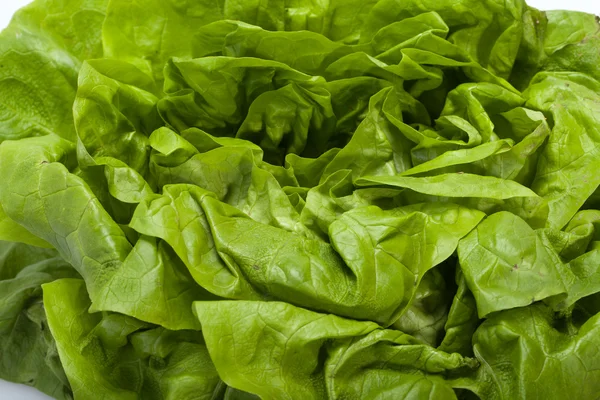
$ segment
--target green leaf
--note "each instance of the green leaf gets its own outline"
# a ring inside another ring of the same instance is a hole
[[[89,313],[90,303],[83,280],[63,279],[43,285],[44,299],[50,329],[57,340],[58,351],[75,398],[88,398],[92,397],[130,399],[145,398],[149,399],[184,398],[212,399],[219,392],[221,381],[214,368],[200,333],[193,331],[169,331],[161,327],[155,327],[127,316],[115,313]]]
[[[223,0],[217,0],[213,1],[205,0],[193,4],[172,2],[164,2],[160,0],[148,0],[138,1],[127,0],[110,2],[101,32],[105,56],[133,63],[157,82],[156,91],[164,78],[162,72],[165,63],[172,57],[189,57],[193,55],[195,41],[188,39],[193,37],[197,29],[203,25],[223,18]]]
[[[600,388],[598,374],[597,359],[594,355],[597,349],[599,323],[597,315],[591,318],[579,329],[572,331],[560,328],[571,321],[558,320],[542,303],[530,307],[500,312],[496,314],[482,324],[473,337],[475,351],[482,364],[480,374],[472,383],[472,388],[481,398],[498,399],[507,397],[516,398],[553,399],[562,397],[564,393],[572,393],[583,398],[593,398]]]
[[[422,344],[414,338],[399,331],[379,329],[375,323],[353,321],[326,314],[320,314],[297,308],[285,303],[273,302],[220,301],[195,303],[195,310],[202,325],[208,349],[219,373],[227,383],[262,397],[289,399],[400,398],[436,396],[440,398],[455,398],[451,383],[443,379],[446,373],[462,369],[470,370],[478,365],[475,360],[464,358],[457,354],[447,354]]]
[[[8,217],[0,204],[0,240],[23,243],[44,248],[51,248],[52,246],[47,242],[31,233],[26,229]]]
[[[363,187],[376,185],[389,186],[409,189],[416,192],[435,196],[452,197],[479,197],[495,199],[508,199],[518,197],[538,197],[535,193],[528,188],[510,180],[460,173],[458,173],[419,178],[399,176],[369,176],[363,177],[357,180],[356,184]]]
[[[32,386],[57,399],[73,399],[70,386],[57,353],[55,339],[48,330],[47,311],[43,302],[41,285],[62,278],[78,277],[77,272],[59,256],[55,250],[47,249],[20,244],[0,241],[0,379],[7,380]]]
[[[534,107],[546,112],[552,116],[554,126],[547,145],[540,157],[536,177],[531,187],[534,191],[549,201],[550,213],[547,226],[558,229],[564,227],[599,185],[600,178],[596,172],[598,168],[598,144],[600,133],[597,127],[598,121],[600,83],[586,75],[578,73],[539,73],[525,94],[528,99],[528,106]],[[590,99],[581,104],[581,97]]]
[[[0,90],[3,94],[0,98],[0,141],[17,139],[54,133],[71,141],[75,140],[72,112],[72,106],[77,85],[77,74],[83,60],[102,56],[101,29],[108,0],[39,0],[19,11],[13,19],[9,27],[0,32]]]
[[[477,304],[473,295],[468,288],[462,269],[456,268],[456,282],[458,287],[450,308],[446,322],[444,327],[445,331],[445,335],[438,349],[450,353],[459,353],[465,356],[473,356],[472,337],[480,321],[477,314]]]
[[[326,389],[323,377],[323,364],[320,354],[326,350],[327,342],[336,339],[363,335],[378,328],[377,324],[370,322],[358,322],[341,318],[334,315],[320,314],[297,308],[289,304],[276,302],[251,302],[239,301],[233,302],[220,301],[194,303],[194,309],[201,323],[206,343],[217,370],[227,384],[262,397],[289,399],[295,398],[318,399],[326,397]]]
[[[70,173],[64,164],[72,165],[74,158],[74,145],[54,135],[42,137],[2,143],[0,147],[0,169],[9,183],[0,187],[0,201],[5,207],[5,212],[12,220],[22,223],[30,232],[52,244],[67,261],[72,264],[85,280],[96,310],[101,310],[122,312],[153,323],[161,323],[170,328],[195,328],[197,324],[191,313],[191,302],[210,295],[194,284],[186,269],[166,245],[152,238],[142,238],[132,245],[118,224],[112,219],[86,184],[78,177]]]
[[[475,297],[479,317],[483,318],[494,312],[511,308],[525,306],[546,298],[567,292],[565,277],[570,271],[566,270],[557,254],[546,246],[544,240],[520,218],[508,212],[501,212],[488,217],[472,232],[460,242],[458,250],[460,264],[469,288]]]
[[[449,297],[450,291],[438,267],[427,272],[422,279],[414,294],[413,300],[410,306],[406,311],[391,327],[408,334],[433,347],[437,347],[441,337],[448,314]]]
[[[598,18],[594,15],[581,12],[555,10],[546,13],[548,21],[543,48],[548,57],[545,61],[543,68],[550,71],[579,71],[587,74],[596,79],[600,77],[595,66],[598,60],[597,48],[600,43]]]

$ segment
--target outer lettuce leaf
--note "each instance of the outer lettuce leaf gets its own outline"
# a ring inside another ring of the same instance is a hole
[[[556,234],[548,230],[539,229],[535,231],[528,226],[525,221],[510,213],[499,213],[491,216],[483,222],[460,243],[458,250],[461,267],[468,285],[476,299],[479,316],[484,317],[493,312],[515,307],[521,307],[544,299],[559,310],[569,309],[578,299],[600,292],[600,283],[597,260],[599,256],[598,250],[593,248],[586,252],[566,263],[562,260],[560,252],[564,254],[571,249],[557,246],[566,244],[556,240]]]
[[[0,168],[8,183],[0,188],[0,202],[11,207],[4,209],[10,218],[24,225],[28,230],[52,244],[68,262],[72,264],[86,281],[89,293],[97,309],[122,312],[150,322],[161,323],[170,328],[192,328],[196,327],[190,308],[191,302],[209,296],[205,291],[194,285],[187,271],[168,247],[152,238],[142,238],[134,244],[130,243],[120,226],[109,216],[91,190],[81,179],[70,173],[65,165],[74,165],[74,145],[54,135],[42,137],[3,143],[0,147]]]
[[[473,382],[472,389],[482,398],[496,399],[507,398],[556,399],[563,397],[565,393],[572,393],[582,398],[593,398],[599,391],[598,360],[595,355],[598,351],[598,315],[591,318],[580,328],[565,329],[560,326],[569,326],[571,321],[556,319],[552,312],[540,303],[533,306],[498,313],[482,324],[473,337],[475,351],[483,366],[478,377]]]
[[[207,23],[223,18],[223,0],[209,1],[202,1],[195,4],[156,0],[146,0],[140,1],[126,0],[124,1],[111,1],[108,10],[101,32],[105,56],[129,62],[135,65],[157,82],[155,87],[156,91],[160,90],[160,83],[163,79],[162,70],[167,60],[172,57],[190,57],[193,53],[193,41],[185,38],[192,38],[196,29]]]
[[[9,26],[0,35],[0,90],[3,94],[0,98],[0,141],[54,133],[70,140],[76,139],[71,109],[76,90],[77,74],[81,63],[84,59],[102,56],[101,29],[108,0],[41,0],[29,5],[17,13]]]
[[[58,351],[75,398],[130,399],[173,399],[184,398],[213,399],[221,391],[221,382],[210,359],[200,333],[193,331],[169,331],[161,327],[155,327],[127,316],[114,313],[87,313],[90,305],[84,282],[80,280],[64,279],[44,285],[44,302],[47,312],[50,329],[57,340]]]
[[[544,43],[544,51],[548,56],[544,64],[544,70],[553,71],[577,71],[585,73],[596,79],[600,77],[596,67],[598,60],[597,48],[599,44],[599,23],[595,15],[580,12],[564,11],[551,11],[546,14],[548,21]]]
[[[42,292],[41,285],[62,278],[78,277],[77,273],[70,265],[60,258],[55,250],[41,248],[16,243],[0,242],[0,378],[33,386],[56,399],[72,399],[72,392],[57,353],[55,340],[48,328],[46,304],[42,302]]]
[[[273,302],[237,302],[221,302],[195,303],[195,310],[201,323],[208,349],[219,373],[229,385],[256,394],[261,397],[289,399],[296,398],[316,399],[325,398],[327,391],[323,375],[323,357],[319,354],[327,355],[327,342],[341,338],[361,336],[378,328],[377,324],[370,322],[358,322],[341,318],[334,315],[320,314],[297,308],[285,303]],[[244,334],[238,337],[243,332],[251,333],[248,337]]]
[[[330,398],[339,399],[396,399],[427,398],[456,399],[460,389],[465,385],[453,381],[452,376],[456,374],[470,374],[478,365],[478,360],[464,357],[456,353],[450,354],[422,344],[410,336],[398,331],[386,330],[378,330],[362,338],[344,340],[340,345],[333,350],[328,367],[327,374],[330,391]]]
[[[42,239],[34,235],[26,229],[8,217],[0,204],[0,240],[2,240],[23,243],[40,247],[49,248],[52,246]]]
[[[205,55],[205,49],[199,29],[204,25],[223,19],[237,20],[259,26],[267,30],[288,30],[293,31],[306,30],[319,33],[332,39],[353,43],[358,41],[359,35],[356,22],[364,19],[375,1],[344,1],[334,0],[326,4],[318,1],[285,1],[281,0],[270,2],[267,7],[259,1],[221,0],[197,2],[193,4],[154,0],[134,1],[111,1],[102,32],[103,42],[106,56],[132,62],[158,81],[162,81],[162,68],[170,57],[197,57]]]
[[[521,219],[510,213],[505,212],[491,215],[460,243],[458,254],[462,270],[468,285],[476,299],[478,314],[482,318],[495,311],[528,305],[541,299],[565,293],[567,288],[562,275],[569,272],[564,270],[560,259],[557,254],[546,247],[543,240]]]
[[[540,158],[536,178],[531,188],[549,201],[550,211],[548,227],[562,229],[600,184],[600,178],[596,172],[598,168],[598,142],[600,138],[598,127],[598,115],[600,84],[585,74],[566,72],[564,73],[541,73],[536,76],[525,94],[528,99],[528,105],[545,111],[551,116],[554,126],[547,145]],[[582,97],[590,100],[581,102]]]
[[[476,361],[436,350],[399,331],[383,330],[373,323],[348,320],[332,315],[320,314],[297,308],[285,303],[269,302],[195,302],[195,310],[201,322],[209,351],[219,373],[227,383],[265,398],[298,399],[343,399],[432,397],[456,399],[451,383],[444,379],[445,374],[462,369],[470,370],[478,365]]]
[[[236,19],[256,25],[269,30],[283,30],[300,31],[305,30],[319,33],[336,41],[354,42],[359,39],[360,26],[376,1],[372,0],[363,1],[353,0],[348,1],[336,0],[325,2],[313,0],[277,0],[269,3],[267,8],[260,0],[245,1],[239,0],[226,1],[225,8],[225,19]]]

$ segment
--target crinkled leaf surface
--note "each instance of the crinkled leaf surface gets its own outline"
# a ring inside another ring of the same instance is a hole
[[[122,314],[112,313],[88,313],[90,303],[83,280],[63,279],[44,285],[44,302],[51,331],[58,340],[57,349],[76,398],[169,399],[182,398],[213,399],[221,389],[221,382],[208,355],[201,333],[194,331],[169,331],[161,327],[156,327]]]
[[[454,354],[448,354],[421,343],[415,338],[395,330],[383,330],[373,323],[352,321],[328,314],[320,314],[296,308],[286,303],[270,302],[195,302],[195,310],[202,325],[209,350],[219,373],[228,384],[256,393],[263,398],[300,399],[316,399],[325,398],[338,399],[435,397],[456,399],[451,384],[444,380],[444,375],[454,370],[471,370],[477,366],[477,361]],[[249,330],[253,335],[245,335]]]
[[[557,319],[551,310],[539,303],[531,307],[499,312],[480,326],[473,337],[475,352],[483,364],[478,376],[473,381],[473,390],[483,398],[495,399],[508,398],[525,398],[530,399],[559,398],[564,393],[571,393],[581,398],[594,398],[600,389],[598,362],[598,315],[591,318],[579,327],[574,326],[571,319]]]

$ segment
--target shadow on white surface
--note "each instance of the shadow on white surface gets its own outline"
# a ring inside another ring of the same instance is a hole
[[[51,400],[52,398],[40,392],[33,388],[24,385],[20,385],[0,380],[0,400]]]

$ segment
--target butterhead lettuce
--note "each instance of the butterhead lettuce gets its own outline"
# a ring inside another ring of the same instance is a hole
[[[598,17],[584,13],[536,10],[519,0],[37,0],[17,13],[0,39],[0,378],[33,386],[57,399],[223,400],[504,399],[595,399],[600,391],[600,45]]]

